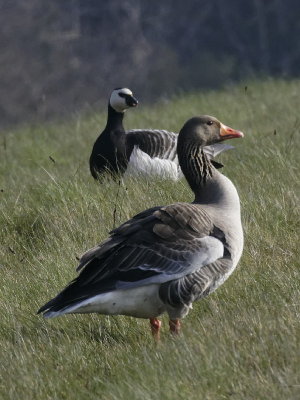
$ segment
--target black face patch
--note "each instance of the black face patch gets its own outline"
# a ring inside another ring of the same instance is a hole
[[[125,98],[127,98],[125,97],[130,95],[120,92],[118,93],[119,97]]]
[[[138,102],[137,99],[136,99],[131,95],[120,92],[121,93],[118,93],[120,97],[125,98],[125,100],[126,104],[130,107],[134,107],[137,106]]]

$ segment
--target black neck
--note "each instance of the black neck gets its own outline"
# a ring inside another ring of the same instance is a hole
[[[118,112],[112,108],[110,104],[108,106],[108,116],[107,120],[106,129],[124,129],[123,126],[123,122],[124,112]]]
[[[177,149],[179,163],[181,168],[184,175],[195,195],[195,203],[200,198],[201,192],[206,184],[208,180],[212,178],[214,168],[206,154],[205,154],[201,145],[190,143],[179,145]]]

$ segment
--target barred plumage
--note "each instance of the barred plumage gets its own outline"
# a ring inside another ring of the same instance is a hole
[[[167,159],[173,161],[175,160],[177,156],[176,152],[177,138],[178,134],[164,130],[152,129],[134,129],[126,132],[127,141],[135,145],[139,146],[139,148],[153,158],[157,157],[163,159]]]

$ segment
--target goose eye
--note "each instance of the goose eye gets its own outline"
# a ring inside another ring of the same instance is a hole
[[[126,96],[126,94],[121,92],[122,93],[118,93],[119,96],[123,98],[127,97]]]
[[[207,125],[209,125],[209,126],[213,124],[213,121],[209,121],[208,120]]]

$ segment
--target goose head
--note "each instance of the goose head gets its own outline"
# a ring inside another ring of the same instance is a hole
[[[139,104],[137,100],[133,95],[132,91],[130,89],[126,88],[117,88],[112,91],[109,102],[110,106],[117,112],[121,113],[125,112],[127,108],[135,107]]]
[[[180,132],[178,140],[181,142],[183,141],[201,145],[201,147],[211,145],[229,139],[236,138],[240,138],[244,136],[242,132],[231,128],[225,125],[218,120],[214,117],[206,115],[202,115],[204,116],[194,117],[188,120],[184,125]]]
[[[178,158],[181,169],[191,188],[195,194],[195,201],[199,201],[202,195],[202,191],[208,180],[214,176],[214,163],[208,158],[203,150],[203,146],[209,146],[227,139],[236,138],[240,138],[244,136],[242,132],[231,128],[223,124],[215,118],[210,116],[205,115],[203,116],[195,117],[190,119],[185,123],[178,136],[177,149]]]

